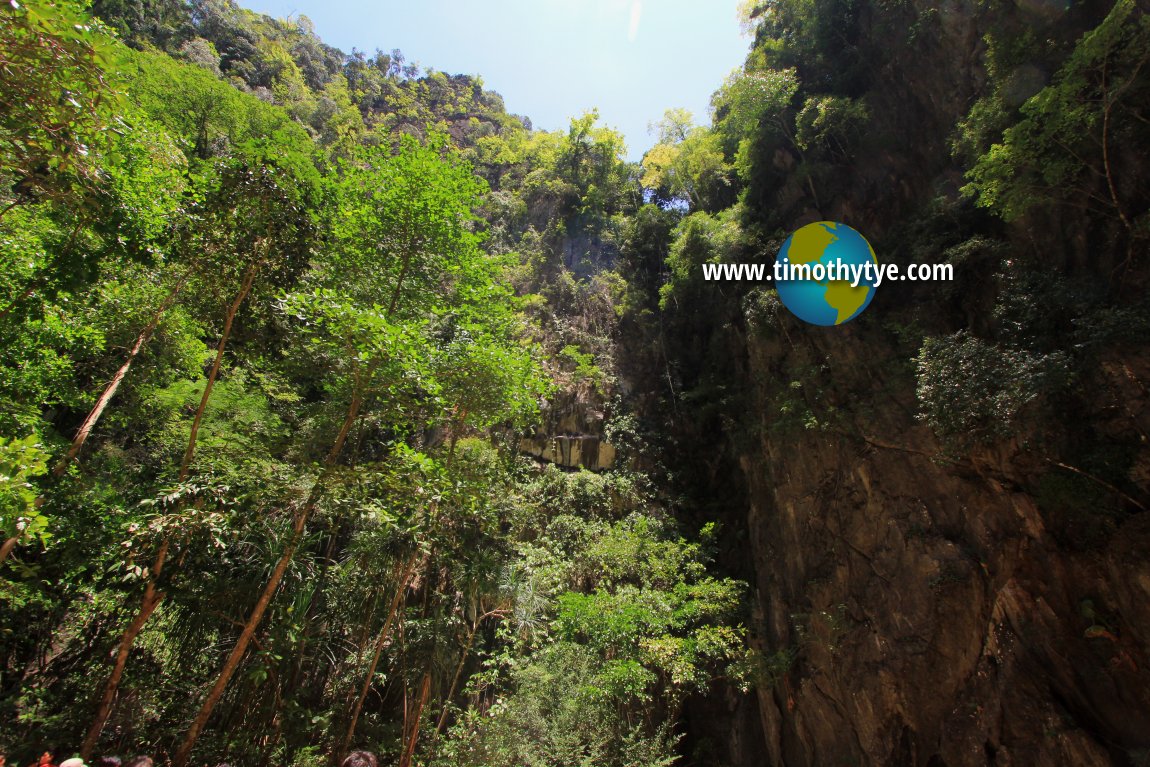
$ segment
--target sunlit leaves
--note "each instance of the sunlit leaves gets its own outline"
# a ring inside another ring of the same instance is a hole
[[[67,196],[97,181],[98,171],[91,155],[113,126],[112,112],[118,99],[105,68],[113,48],[102,26],[84,13],[83,4],[72,0],[32,0],[28,3],[6,2],[0,4],[0,171],[14,179],[20,195]]]
[[[1122,158],[1135,156],[1123,154],[1145,130],[1143,113],[1148,96],[1145,72],[1150,63],[1150,20],[1129,0],[1116,3],[1104,21],[1082,37],[1052,83],[1027,100],[1021,107],[1021,119],[1006,129],[1000,142],[994,143],[967,174],[970,181],[963,191],[977,197],[979,204],[997,211],[1009,221],[1019,218],[1036,205],[1047,202],[1098,211],[1121,221],[1128,229],[1133,226],[1128,210],[1145,187],[1147,179]],[[967,132],[977,132],[977,125],[966,125]]]
[[[331,290],[317,289],[311,293],[294,293],[283,301],[283,311],[301,321],[300,332],[317,354],[329,346],[335,356],[350,367],[346,374],[355,379],[354,386],[365,391],[381,390],[396,396],[402,391],[419,392],[427,396],[437,396],[439,387],[432,374],[433,349],[426,334],[426,322],[417,320],[393,320],[388,317],[386,309],[379,305],[360,305],[349,301],[341,294]]]
[[[411,136],[401,136],[397,149],[386,145],[366,148],[344,168],[340,189],[341,208],[335,231],[341,248],[324,278],[334,283],[354,286],[358,298],[383,305],[387,311],[407,316],[420,314],[428,303],[450,294],[455,278],[479,260],[475,210],[486,187],[440,137],[433,137],[426,146]]]
[[[142,115],[137,115],[110,144],[104,166],[107,182],[105,189],[110,198],[110,207],[114,217],[110,223],[118,226],[117,237],[123,239],[130,231],[137,247],[151,245],[171,226],[171,218],[180,208],[187,183],[186,171],[187,163],[175,140],[165,131]]]
[[[514,578],[516,618],[527,648],[501,657],[508,667],[507,687],[481,722],[465,718],[451,751],[455,764],[497,765],[548,764],[580,754],[593,754],[596,765],[665,764],[672,754],[657,712],[674,711],[684,695],[703,686],[745,656],[745,629],[736,622],[743,590],[740,583],[706,577],[706,557],[701,546],[677,538],[671,525],[639,512],[617,523],[596,522],[565,515],[556,516],[535,545],[524,545]],[[534,732],[531,739],[514,738],[513,733]]]
[[[36,501],[38,493],[34,480],[47,472],[48,454],[36,435],[32,434],[22,439],[10,439],[0,436],[0,533],[5,538],[16,538],[21,541],[38,540],[46,543],[51,536],[48,530],[48,518],[39,509]]]
[[[305,129],[293,120],[284,109],[268,104],[249,94],[241,93],[232,86],[197,66],[179,63],[166,56],[145,52],[126,52],[122,69],[130,99],[154,120],[182,139],[187,152],[194,158],[202,160],[229,154],[255,140],[273,138],[280,164],[286,166],[288,158],[299,155],[308,156],[315,151]]]
[[[660,199],[685,202],[693,209],[714,206],[706,204],[714,200],[715,194],[731,184],[732,169],[725,161],[720,134],[706,128],[694,127],[678,120],[671,110],[660,133],[664,139],[647,152],[642,161],[644,173],[640,183],[653,190]]]
[[[795,69],[772,70],[735,71],[712,97],[712,106],[720,129],[725,135],[737,138],[749,136],[757,128],[760,121],[768,123],[777,120],[779,115],[789,106],[799,87],[799,81]]]
[[[486,429],[503,422],[511,422],[522,426],[527,425],[538,412],[539,403],[548,389],[536,361],[527,349],[496,337],[483,334],[481,328],[460,329],[437,354],[436,367],[448,401],[453,408],[453,418],[479,429]]]
[[[251,146],[253,156],[219,159],[204,167],[197,181],[197,200],[187,207],[187,214],[178,233],[177,247],[185,263],[192,268],[198,289],[221,304],[231,300],[238,291],[245,274],[250,272],[264,282],[274,282],[282,289],[288,287],[309,266],[316,240],[317,228],[313,218],[317,181],[312,167],[306,166],[300,170],[261,156],[267,149],[259,144]]]
[[[853,146],[865,129],[868,118],[868,112],[863,100],[827,95],[809,96],[795,118],[796,127],[795,142],[803,151],[822,149],[842,162],[851,159]]]

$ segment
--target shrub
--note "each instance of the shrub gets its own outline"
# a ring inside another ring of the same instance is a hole
[[[962,331],[948,336],[926,338],[917,358],[917,393],[921,409],[920,416],[945,440],[963,446],[989,442],[1008,435],[1017,416],[1031,402],[1064,386],[1069,377],[1069,358],[1062,352],[1038,354],[990,343]]]

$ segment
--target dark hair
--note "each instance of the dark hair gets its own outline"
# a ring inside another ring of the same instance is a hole
[[[366,751],[353,751],[346,757],[342,763],[342,767],[378,767],[376,756],[370,752]]]
[[[126,763],[125,767],[155,767],[151,757],[145,755],[141,755],[133,758]]]
[[[122,761],[119,756],[102,756],[96,763],[96,767],[121,767]]]

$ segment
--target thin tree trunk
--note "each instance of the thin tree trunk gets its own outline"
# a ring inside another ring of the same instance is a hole
[[[239,292],[227,311],[221,337],[211,369],[194,418],[187,447],[181,464],[179,478],[181,482],[187,478],[193,458],[198,434],[207,405],[221,366],[225,349],[229,339],[234,319],[240,307],[250,291],[260,266],[259,261],[248,268]]]
[[[431,674],[428,672],[424,674],[419,702],[416,707],[409,737],[398,767],[410,767],[420,728],[422,711],[429,696],[431,678]]]
[[[484,620],[492,615],[503,614],[499,611],[493,611],[481,615],[476,621],[469,634],[450,686],[444,700],[444,704],[434,732],[434,738],[437,740],[446,722],[451,701],[459,682],[476,635]]]
[[[349,408],[339,433],[325,461],[325,468],[314,484],[307,500],[296,516],[291,539],[281,556],[250,615],[240,636],[224,664],[213,686],[192,723],[172,761],[173,767],[186,767],[199,735],[238,667],[282,579],[306,528],[306,523],[317,504],[328,474],[337,461],[351,429],[358,417],[363,400],[364,382],[370,378],[375,366],[374,362],[364,375],[356,374],[356,383]]]
[[[56,476],[62,475],[69,465],[78,455],[97,422],[115,394],[137,356],[150,339],[163,316],[175,300],[186,282],[189,275],[185,275],[172,289],[143,330],[139,334],[126,359],[113,377],[77,432],[67,453],[57,464],[53,471]]]
[[[466,410],[460,416],[458,405],[449,424],[450,435],[449,438],[449,450],[446,462],[447,469],[450,469],[453,465],[457,444],[459,437],[459,432],[462,428],[464,420],[466,417]]]
[[[36,280],[17,297],[11,301],[7,307],[0,311],[0,320],[5,317],[22,301],[34,293],[41,284],[41,280]]]
[[[440,734],[446,723],[451,702],[460,679],[476,635],[481,623],[482,618],[471,629],[460,659],[445,698],[433,735],[433,741],[437,741]]]
[[[2,565],[10,555],[18,542],[18,537],[14,536],[5,540],[3,544],[0,547],[0,565]]]
[[[414,554],[408,562],[398,580],[396,591],[390,604],[388,613],[382,628],[374,644],[372,657],[357,699],[350,714],[348,728],[340,745],[336,752],[336,758],[349,750],[358,722],[359,717],[385,644],[399,607],[415,568],[418,554]]]
[[[390,607],[388,615],[374,645],[372,659],[356,702],[350,715],[348,729],[335,755],[347,752],[351,744],[361,711],[366,698],[394,618],[397,612],[399,603],[406,590],[407,585],[416,565],[417,553],[410,560]],[[432,501],[429,511],[429,518],[435,515],[436,502]],[[448,464],[449,466],[454,454],[454,433]],[[420,709],[426,699],[426,690],[420,704]],[[418,720],[416,726],[418,730]]]
[[[9,212],[22,202],[22,199],[18,197],[0,211],[0,220]]]
[[[1102,153],[1104,173],[1112,203],[1123,225],[1128,232],[1132,231],[1132,225],[1122,206],[1118,196],[1113,174],[1109,151],[1109,137],[1111,114],[1115,100],[1109,98],[1106,81],[1107,73],[1104,63],[1102,74],[1102,85],[1104,105],[1103,112],[1102,141]]]
[[[1047,459],[1047,463],[1072,472],[1092,481],[1113,492],[1129,503],[1135,506],[1144,512],[1148,511],[1147,506],[1137,500],[1110,483],[1086,471],[1065,463],[1058,461]]]
[[[310,502],[297,514],[293,527],[292,536],[255,605],[236,644],[226,660],[216,681],[196,716],[172,762],[175,767],[185,767],[199,735],[238,667],[288,567],[301,538],[314,503]]]
[[[111,711],[126,664],[136,638],[165,597],[156,587],[170,547],[170,538],[164,538],[148,577],[148,583],[139,611],[121,636],[113,669],[106,685],[97,713],[81,747],[81,759],[89,760]],[[236,298],[228,308],[220,342],[191,430],[178,478],[180,482],[186,480],[189,474],[200,424],[220,369],[223,355],[228,341],[235,316],[250,291],[259,267],[258,261],[248,269]],[[151,331],[158,324],[159,312],[150,324]],[[137,346],[133,351],[133,357],[141,343],[137,338]],[[67,464],[62,462],[58,469]]]
[[[148,582],[140,609],[122,635],[117,648],[113,669],[105,686],[97,712],[81,746],[81,759],[89,759],[110,714],[129,654],[136,638],[163,598],[163,594],[157,591],[156,584],[165,562],[170,543],[165,539],[161,545],[148,576]],[[163,316],[181,291],[189,275],[185,275],[174,286],[135,341],[126,359],[113,377],[77,432],[67,453],[53,469],[54,476],[61,476],[79,453],[97,422],[115,394],[137,356],[150,339]]]
[[[156,585],[166,559],[169,548],[169,542],[166,538],[161,545],[149,575],[149,580],[138,612],[122,635],[116,651],[116,656],[112,672],[107,682],[95,717],[80,748],[80,757],[85,761],[89,761],[112,709],[129,655],[135,640],[164,597],[163,592],[158,592]]]
[[[406,278],[413,257],[409,252],[404,258],[400,273],[398,276],[396,287],[394,291],[385,316],[388,318],[393,314],[401,295],[402,287]]]

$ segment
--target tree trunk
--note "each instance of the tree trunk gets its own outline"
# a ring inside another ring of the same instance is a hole
[[[9,204],[3,208],[0,212],[0,219],[2,219],[5,215],[16,207],[22,202],[22,198],[18,197]]]
[[[310,502],[297,514],[293,527],[292,536],[263,590],[246,623],[236,644],[226,660],[215,683],[201,707],[172,761],[173,767],[185,767],[199,735],[238,667],[287,569],[301,538],[311,511],[314,507],[314,502]]]
[[[95,717],[80,748],[80,756],[85,762],[90,759],[111,711],[129,655],[135,640],[165,596],[157,590],[156,585],[163,568],[169,548],[169,542],[166,538],[158,551],[149,575],[149,579],[139,611],[122,635],[116,651],[116,656],[112,672],[107,682]]]
[[[194,454],[198,433],[210,396],[218,375],[235,316],[251,289],[256,275],[259,269],[260,263],[254,263],[246,272],[239,292],[227,311],[221,337],[210,373],[192,424],[190,436],[180,469],[179,478],[181,482],[187,478]]]
[[[367,695],[384,646],[415,567],[418,554],[414,554],[408,562],[398,580],[396,591],[390,604],[388,613],[381,630],[374,643],[373,654],[359,694],[350,714],[348,728],[342,741],[336,752],[337,757],[349,750],[363,705]]]
[[[18,541],[18,537],[14,536],[5,540],[3,544],[0,547],[0,565],[3,564],[14,549]]]
[[[138,635],[166,595],[156,588],[170,545],[170,539],[164,538],[149,575],[148,583],[139,611],[121,636],[112,672],[106,684],[97,713],[81,747],[81,759],[90,759],[111,711],[130,652]],[[247,270],[239,292],[227,311],[221,338],[213,365],[194,419],[178,478],[180,482],[186,480],[189,474],[200,424],[218,375],[235,316],[249,293],[260,264],[256,263]],[[150,324],[151,331],[158,324],[159,312]],[[133,349],[133,357],[141,343],[137,338],[137,347]],[[61,467],[67,467],[63,461],[57,468],[62,473]],[[122,371],[130,364],[131,356]]]
[[[357,370],[356,383],[349,408],[339,433],[325,461],[325,468],[314,484],[307,500],[296,516],[291,539],[281,556],[250,615],[236,644],[226,660],[215,683],[201,707],[172,760],[173,767],[186,767],[199,735],[238,667],[277,589],[301,539],[308,520],[317,505],[325,480],[338,458],[346,441],[347,436],[358,417],[363,398],[364,382],[370,378],[375,366],[374,362],[362,377]]]
[[[463,408],[457,404],[453,410],[449,426],[450,434],[449,450],[446,462],[446,468],[451,469],[454,463],[457,443],[465,424],[469,411]]]
[[[397,283],[390,302],[385,317],[390,318],[397,306],[401,295],[402,287],[406,278],[413,256],[409,252],[403,259],[400,272],[397,279]]]
[[[7,307],[0,311],[0,320],[5,317],[22,301],[32,295],[40,285],[41,280],[36,280],[17,297],[11,301]]]
[[[69,465],[78,455],[91,432],[127,374],[135,359],[151,337],[163,316],[181,291],[188,277],[186,274],[171,290],[146,326],[139,334],[126,359],[113,377],[77,432],[67,453],[57,464],[53,471],[56,476],[62,475]]]
[[[437,740],[446,722],[451,701],[460,680],[468,657],[478,631],[482,624],[487,618],[506,614],[501,610],[492,610],[478,617],[471,630],[444,701],[444,705],[439,716],[433,737]]]
[[[399,767],[410,767],[420,728],[422,711],[425,705],[429,695],[431,679],[431,674],[428,672],[424,674],[419,702],[415,709],[413,721],[406,745],[399,763]]]

